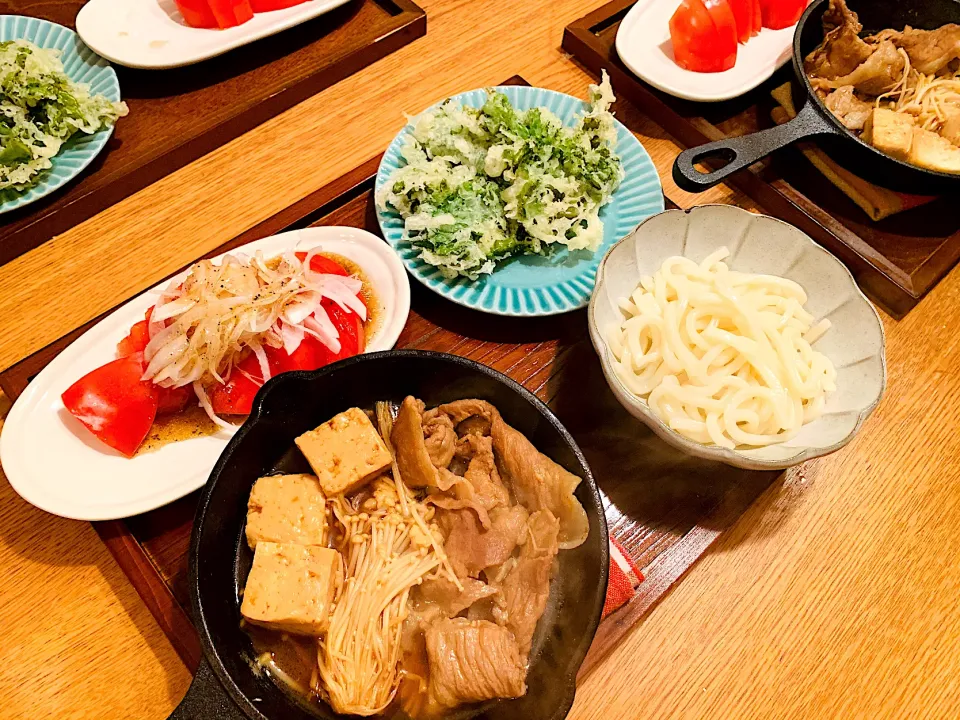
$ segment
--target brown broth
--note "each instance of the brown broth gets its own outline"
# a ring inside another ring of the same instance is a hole
[[[164,446],[173,442],[212,435],[217,432],[218,426],[209,419],[202,407],[193,404],[182,411],[169,415],[158,417],[152,426],[148,435],[137,451],[136,455],[146,454],[158,450]]]

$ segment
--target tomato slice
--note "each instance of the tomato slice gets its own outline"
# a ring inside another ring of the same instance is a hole
[[[253,13],[249,0],[208,0],[209,5],[215,18],[219,28],[224,29],[240,25],[252,19]]]
[[[729,6],[733,13],[735,19],[738,42],[745,43],[749,40],[753,32],[753,4],[754,0],[729,0]]]
[[[311,270],[318,273],[339,275],[342,276],[349,276],[348,271],[341,265],[335,261],[322,255],[318,254],[312,258],[310,265]],[[308,252],[295,252],[295,256],[303,263],[307,259]]]
[[[685,69],[697,72],[718,72],[732,68],[736,60],[737,43],[735,27],[735,20],[731,21],[732,11],[726,5],[725,30],[723,35],[719,32],[711,14],[702,0],[684,0],[671,19],[669,24],[675,59],[678,65]],[[717,11],[717,15],[723,15],[723,9]]]
[[[759,34],[762,28],[762,14],[760,2],[762,0],[752,0],[752,9],[751,13],[752,21],[752,28],[751,35],[755,36]]]
[[[327,364],[358,355],[365,346],[365,340],[363,326],[363,322],[356,313],[343,310],[340,306],[325,298],[321,303],[339,333],[339,338],[341,345],[340,352],[336,354],[330,353],[330,358]]]
[[[263,12],[267,12],[294,6],[305,2],[305,0],[250,0],[251,7],[255,13]]]
[[[60,397],[68,411],[82,423],[102,442],[127,456],[132,456],[148,434],[157,413],[158,401],[156,388],[151,382],[140,380],[145,369],[142,354],[136,353],[108,363],[90,372],[71,385]]]
[[[155,386],[157,393],[158,403],[157,414],[162,415],[176,413],[186,408],[189,403],[197,398],[191,384],[182,387],[170,388]]]
[[[218,28],[218,23],[211,8],[208,0],[175,0],[175,4],[183,17],[185,22],[191,27],[198,28]]]
[[[760,0],[762,26],[771,29],[784,29],[797,23],[805,10],[808,0]]]
[[[704,5],[713,21],[718,34],[717,47],[717,52],[723,59],[724,65],[729,61],[729,67],[733,67],[736,61],[737,49],[737,38],[738,34],[735,16],[728,0],[703,0]],[[732,53],[732,62],[728,59]]]
[[[148,327],[153,309],[152,307],[147,310],[144,320],[138,322],[133,325],[128,335],[119,342],[117,346],[117,353],[118,357],[123,357],[138,352],[143,352],[149,342],[149,331]]]

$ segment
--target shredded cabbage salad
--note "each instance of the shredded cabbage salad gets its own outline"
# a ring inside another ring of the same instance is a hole
[[[63,144],[78,131],[91,134],[111,125],[129,111],[124,103],[115,103],[100,95],[91,95],[86,85],[72,82],[65,73],[57,49],[44,49],[24,40],[0,41],[0,189],[24,190],[38,183],[42,172],[52,167],[51,159],[59,152]]]
[[[597,250],[603,239],[603,224],[598,215],[624,177],[624,169],[614,150],[618,134],[609,107],[615,99],[606,71],[599,86],[590,85],[587,111],[569,128],[545,107],[517,111],[504,94],[490,89],[484,107],[477,109],[449,101],[410,120],[412,125],[400,152],[407,164],[394,172],[377,195],[380,208],[393,207],[405,221],[405,236],[419,250],[422,260],[439,268],[444,277],[464,276],[472,279],[494,271],[497,261],[519,254],[546,254],[560,245],[573,250]]]

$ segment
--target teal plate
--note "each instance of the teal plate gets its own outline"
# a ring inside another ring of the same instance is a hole
[[[625,126],[616,122],[618,137],[616,150],[622,161],[626,175],[621,185],[599,215],[605,225],[603,243],[596,252],[560,250],[548,256],[520,256],[499,263],[493,273],[474,281],[464,278],[448,280],[434,267],[420,259],[418,250],[404,238],[402,218],[392,209],[377,208],[377,215],[383,235],[400,256],[410,274],[420,282],[451,301],[481,311],[499,315],[529,317],[559,314],[584,307],[588,304],[594,287],[599,262],[610,248],[645,219],[664,210],[664,200],[658,172],[643,146]],[[550,109],[567,126],[572,126],[577,116],[585,111],[586,103],[568,95],[544,89],[522,86],[504,86],[496,89],[506,94],[513,106],[522,110],[541,106]],[[400,152],[401,145],[410,128],[409,124],[390,144],[378,169],[375,188],[380,189],[394,170],[405,164]],[[485,90],[478,89],[455,96],[451,99],[472,107],[482,107],[486,97]]]
[[[77,34],[66,27],[37,18],[15,15],[0,15],[0,41],[19,39],[27,40],[42,48],[56,48],[61,50],[60,57],[66,74],[75,82],[87,84],[93,94],[100,94],[115,102],[120,101],[120,89],[116,73],[110,65],[82,42]],[[52,167],[41,176],[38,184],[27,190],[20,192],[8,188],[0,192],[0,213],[8,212],[33,202],[55,191],[70,181],[89,165],[106,144],[113,131],[112,127],[90,135],[78,131],[52,160]]]

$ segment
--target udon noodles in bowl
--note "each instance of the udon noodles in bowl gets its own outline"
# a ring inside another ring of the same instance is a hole
[[[265,476],[256,481],[249,496],[245,536],[254,555],[240,604],[244,628],[251,636],[259,666],[307,702],[326,702],[337,714],[439,718],[464,705],[525,695],[529,658],[537,624],[546,609],[558,554],[583,544],[590,532],[589,518],[574,493],[581,479],[538,451],[524,435],[505,422],[495,406],[483,400],[465,399],[428,408],[412,396],[397,406],[379,401],[373,409],[351,408],[296,438],[296,445],[314,472]]]
[[[781,468],[836,449],[849,440],[878,401],[884,387],[883,332],[878,316],[841,264],[797,229],[776,220],[727,206],[705,206],[688,212],[670,211],[650,219],[612,250],[602,264],[590,312],[590,331],[608,382],[621,404],[669,442],[690,453],[744,467]]]

